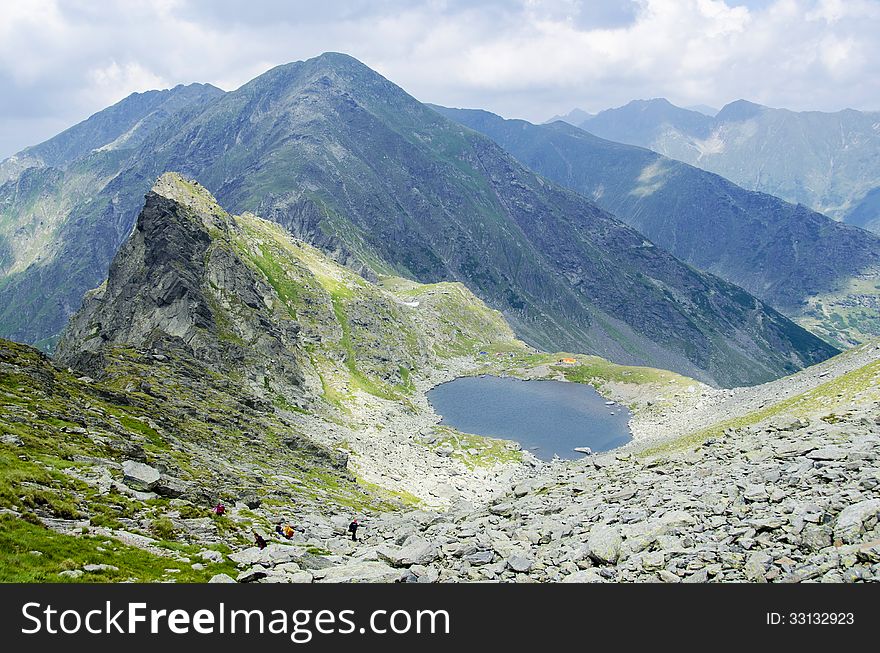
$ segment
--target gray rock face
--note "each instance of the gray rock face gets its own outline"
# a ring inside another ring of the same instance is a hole
[[[270,574],[264,567],[256,566],[243,571],[237,576],[236,581],[240,583],[248,583],[257,581],[265,578]]]
[[[597,570],[593,569],[586,569],[577,571],[564,577],[561,582],[566,583],[597,583],[606,582],[606,579],[601,576]]]
[[[490,550],[484,550],[463,556],[465,560],[473,565],[482,565],[489,564],[494,559],[494,552]]]
[[[772,559],[767,553],[761,552],[755,552],[749,556],[744,568],[744,572],[747,579],[754,582],[766,582],[765,574]]]
[[[113,259],[106,284],[86,298],[80,311],[72,318],[55,353],[61,363],[100,378],[102,371],[102,357],[106,348],[121,345],[145,348],[175,348],[218,370],[249,376],[255,381],[269,375],[277,382],[273,388],[297,404],[303,396],[301,364],[296,322],[276,318],[265,298],[276,297],[273,289],[234,253],[234,248],[223,245],[224,234],[234,236],[237,224],[200,185],[169,172],[161,177],[147,196],[133,233]],[[237,310],[228,309],[233,300]],[[257,392],[261,383],[252,384]]]
[[[160,482],[161,476],[160,472],[156,469],[143,463],[129,460],[123,464],[123,479],[126,485],[136,490],[147,492],[154,490]]]
[[[82,567],[83,571],[93,573],[103,571],[119,571],[119,568],[113,565],[107,564],[87,564]]]

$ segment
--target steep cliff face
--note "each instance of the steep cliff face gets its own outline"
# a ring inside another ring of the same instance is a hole
[[[106,283],[86,296],[82,309],[73,317],[57,349],[57,361],[98,375],[105,364],[103,354],[117,346],[162,350],[168,348],[180,349],[215,369],[259,388],[272,386],[290,400],[303,399],[302,353],[298,341],[299,326],[291,319],[277,319],[279,301],[270,284],[240,259],[232,244],[241,234],[238,226],[201,186],[170,173],[162,177],[148,194],[132,235],[113,260]]]

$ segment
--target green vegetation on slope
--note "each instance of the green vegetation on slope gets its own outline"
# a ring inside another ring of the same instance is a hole
[[[789,416],[793,418],[812,415],[817,415],[822,419],[833,423],[838,420],[840,415],[846,413],[855,396],[868,401],[880,401],[880,361],[875,361],[864,366],[845,373],[808,391],[771,404],[765,407],[742,416],[722,421],[655,447],[647,449],[640,454],[646,457],[660,455],[696,446],[710,438],[719,436],[729,429],[740,429],[759,423],[776,416]]]

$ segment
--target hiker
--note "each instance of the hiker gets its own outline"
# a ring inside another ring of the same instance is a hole
[[[254,537],[255,543],[261,550],[266,548],[267,544],[264,538],[255,530],[253,530]]]
[[[282,526],[282,521],[280,521],[276,524],[275,528],[275,532],[280,536],[284,536],[284,530]]]
[[[349,525],[348,529],[351,534],[352,541],[357,541],[356,533],[359,526],[358,520],[355,518]]]
[[[213,507],[213,512],[217,515],[223,515],[225,512],[225,507],[222,502],[218,501],[218,502],[214,508]]]
[[[293,528],[290,524],[286,524],[283,528],[282,533],[285,538],[289,540],[293,538],[295,532]]]

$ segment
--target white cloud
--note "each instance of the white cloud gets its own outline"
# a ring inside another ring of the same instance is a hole
[[[113,59],[108,65],[90,70],[88,76],[92,83],[89,89],[89,94],[97,94],[105,98],[107,103],[114,103],[134,92],[142,92],[148,90],[168,87],[169,83],[164,79],[136,62],[129,62],[121,65]]]
[[[422,100],[461,106],[479,106],[510,116],[541,119],[577,106],[594,111],[635,98],[666,96],[675,103],[721,105],[737,97],[797,109],[880,108],[880,79],[874,63],[880,59],[880,3],[875,0],[773,0],[744,2],[737,0],[485,0],[479,3],[462,0],[356,0],[344,3],[250,0],[246,6],[227,0],[31,0],[0,3],[0,157],[52,135],[48,125],[76,122],[132,91],[202,80],[233,89],[271,66],[333,50],[351,53]]]

